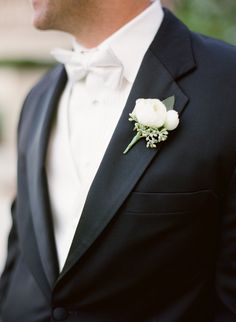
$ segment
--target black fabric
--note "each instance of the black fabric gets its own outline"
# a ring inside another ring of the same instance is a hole
[[[18,140],[18,182],[17,201],[13,213],[13,226],[9,241],[8,261],[0,283],[0,306],[3,322],[45,322],[62,320],[73,322],[236,322],[236,125],[236,104],[234,92],[236,85],[236,48],[222,42],[192,33],[167,10],[162,26],[145,56],[125,107],[92,185],[63,271],[59,274],[45,171],[45,159],[51,126],[56,113],[57,104],[66,82],[66,75],[62,66],[56,67],[31,91],[23,107],[19,125]],[[163,99],[175,94],[176,102],[175,108],[180,114],[180,126],[156,149],[147,149],[144,141],[140,141],[125,156],[123,152],[133,135],[133,125],[127,119],[138,97]]]

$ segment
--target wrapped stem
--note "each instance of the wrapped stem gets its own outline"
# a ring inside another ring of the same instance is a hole
[[[139,141],[143,136],[138,132],[134,137],[123,153],[125,154]]]

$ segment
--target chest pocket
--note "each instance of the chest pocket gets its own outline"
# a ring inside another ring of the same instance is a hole
[[[161,192],[153,193],[133,192],[129,197],[124,205],[122,210],[126,213],[131,215],[152,214],[158,214],[169,215],[167,214],[189,213],[198,211],[201,209],[207,209],[217,203],[217,196],[210,190],[200,190],[202,191],[190,192],[177,192],[169,193]]]

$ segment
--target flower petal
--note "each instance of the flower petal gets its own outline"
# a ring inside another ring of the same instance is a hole
[[[165,106],[160,100],[156,99],[140,99],[136,101],[135,109],[134,109],[133,113],[137,118],[138,122],[146,126],[155,127],[159,128],[163,126],[166,119],[166,117],[167,111]]]
[[[167,130],[171,131],[175,129],[176,129],[179,124],[179,119],[178,112],[174,111],[176,110],[171,110],[169,111],[168,111],[166,115],[166,119],[164,125],[164,126]]]

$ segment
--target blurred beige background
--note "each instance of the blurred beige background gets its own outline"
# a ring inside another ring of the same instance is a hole
[[[30,1],[26,0],[0,0],[0,273],[3,267],[6,253],[6,242],[8,233],[10,226],[10,205],[15,193],[15,180],[16,164],[15,141],[17,121],[22,103],[26,94],[33,85],[42,75],[47,70],[44,68],[31,68],[17,67],[14,62],[31,60],[42,61],[51,61],[50,50],[58,46],[69,46],[70,42],[70,37],[66,34],[54,32],[41,32],[34,30],[31,24],[31,12]]]

